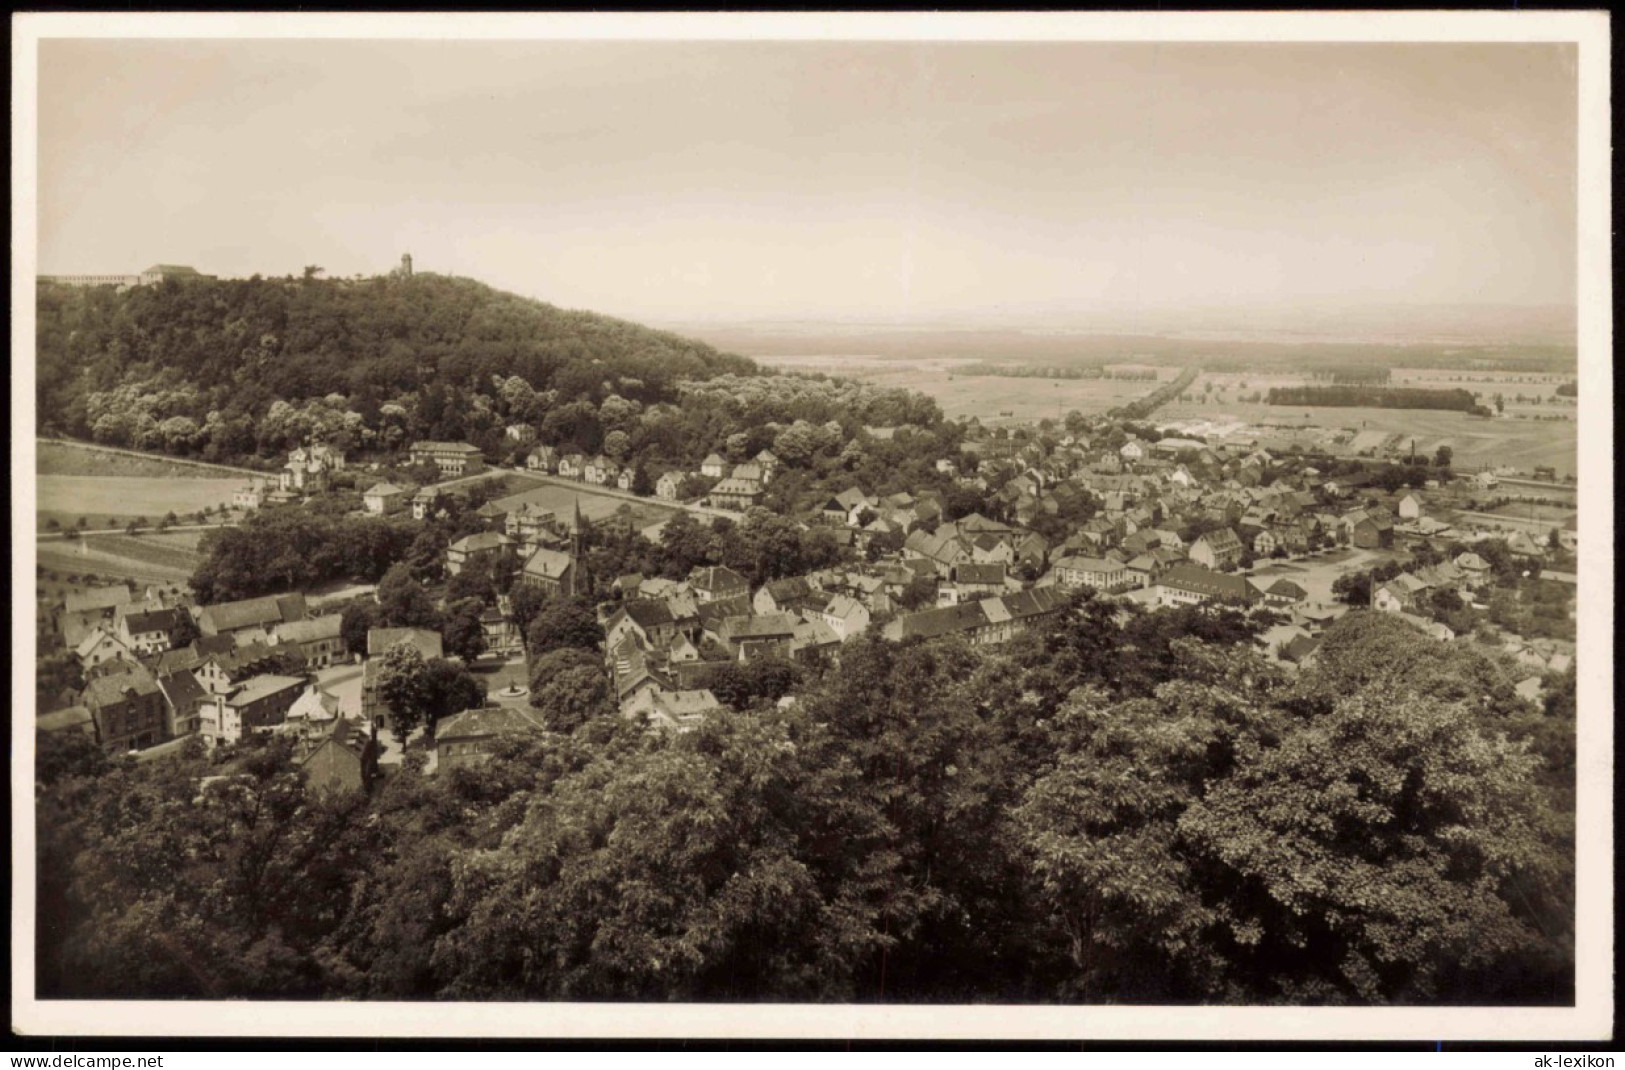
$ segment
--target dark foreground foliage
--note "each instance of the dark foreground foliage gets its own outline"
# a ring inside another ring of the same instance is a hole
[[[1287,677],[1252,649],[1258,622],[1236,613],[1129,614],[1085,599],[1053,630],[989,654],[955,643],[849,642],[836,669],[801,683],[790,705],[741,691],[736,708],[683,736],[656,736],[613,715],[601,693],[548,723],[572,729],[513,739],[486,765],[430,778],[411,761],[370,798],[309,796],[286,754],[271,746],[237,759],[230,779],[200,754],[140,765],[55,759],[39,792],[39,982],[42,995],[73,997],[237,997],[405,999],[1389,1003],[1563,1003],[1573,998],[1572,700],[1540,708],[1516,698],[1501,667],[1470,647],[1437,644],[1385,614],[1354,614],[1328,632],[1315,666]]]

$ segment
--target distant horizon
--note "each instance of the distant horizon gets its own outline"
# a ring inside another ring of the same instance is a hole
[[[1036,319],[1061,315],[1131,323],[1208,307],[1245,315],[1332,306],[1567,305],[1577,300],[1577,51],[1567,44],[884,41],[535,41],[53,38],[39,43],[38,273],[71,274],[164,262],[242,278],[264,263],[321,264],[333,278],[382,273],[411,251],[420,270],[479,279],[506,291],[640,321]]]
[[[1395,338],[1422,335],[1419,343],[1574,345],[1578,309],[1574,303],[1444,302],[1321,303],[1312,307],[1268,305],[1170,309],[1126,315],[1082,309],[986,310],[957,313],[815,312],[752,315],[724,314],[675,316],[647,315],[610,308],[564,305],[543,295],[511,290],[475,275],[449,274],[415,267],[414,274],[466,279],[523,297],[575,311],[591,312],[667,330],[781,330],[788,328],[864,328],[906,331],[1044,331],[1102,337],[1179,337],[1244,332],[1262,335],[1322,336],[1348,344],[1394,344]],[[149,263],[185,266],[221,280],[300,278],[304,269],[227,275],[211,271],[209,266],[169,259]],[[40,276],[138,276],[144,269],[41,272]],[[390,270],[337,275],[323,270],[320,277],[332,281],[386,278]],[[1375,335],[1379,340],[1359,342],[1340,337],[1352,331]],[[1500,326],[1462,322],[1468,316],[1494,317]],[[1374,333],[1372,317],[1401,317]],[[1502,338],[1509,331],[1523,334],[1509,341]]]

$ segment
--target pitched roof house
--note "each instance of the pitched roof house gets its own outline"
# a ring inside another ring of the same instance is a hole
[[[308,614],[303,593],[295,593],[268,596],[202,607],[198,619],[199,629],[204,636],[259,632],[269,635],[276,625],[305,619]]]
[[[538,715],[519,707],[498,706],[471,709],[441,720],[436,728],[435,739],[438,773],[447,774],[457,769],[475,766],[486,761],[498,740],[511,735],[545,732],[545,726]]]
[[[749,595],[749,582],[740,574],[724,566],[708,567],[696,567],[690,574],[687,581],[690,588],[700,602],[705,603],[741,595]]]
[[[1189,548],[1187,555],[1191,561],[1210,569],[1231,567],[1239,563],[1244,553],[1244,548],[1236,533],[1227,527],[1202,534]]]

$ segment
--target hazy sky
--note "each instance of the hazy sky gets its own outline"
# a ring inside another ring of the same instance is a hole
[[[419,270],[468,276],[561,305],[654,319],[1134,313],[1178,308],[1415,303],[1570,304],[1575,292],[1576,81],[1572,45],[1366,45],[287,42],[263,41],[46,41],[40,46],[39,269],[42,273],[133,272],[161,260],[221,275],[288,274],[318,263],[332,275],[379,274],[410,250]]]

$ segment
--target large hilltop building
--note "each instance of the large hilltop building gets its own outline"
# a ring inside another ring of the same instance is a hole
[[[156,264],[137,274],[93,275],[39,275],[36,280],[65,286],[86,287],[110,286],[120,288],[153,285],[168,280],[180,281],[213,280],[216,276],[202,274],[192,267],[183,265]]]

